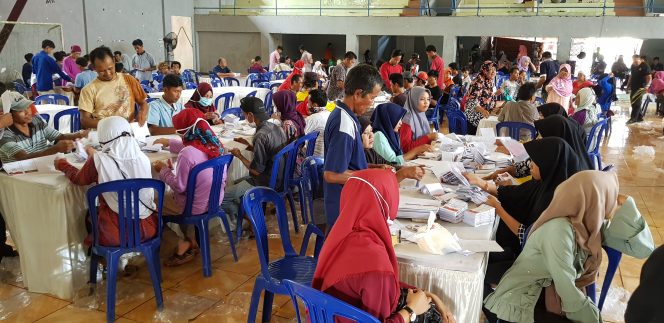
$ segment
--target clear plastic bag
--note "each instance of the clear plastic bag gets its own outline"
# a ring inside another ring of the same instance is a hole
[[[654,158],[655,156],[655,150],[653,146],[637,146],[633,148],[633,153],[636,157],[649,158]]]
[[[617,287],[613,288],[612,286],[609,290],[603,306],[602,313],[602,317],[604,321],[608,321],[617,323],[624,322],[624,316],[629,298],[630,298],[631,294],[623,288]]]
[[[0,301],[0,321],[5,320],[14,314],[15,314],[27,307],[31,303],[31,299],[29,293],[25,291],[23,291],[18,294],[6,300]]]

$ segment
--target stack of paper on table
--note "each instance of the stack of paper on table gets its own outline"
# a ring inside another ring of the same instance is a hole
[[[515,162],[520,162],[525,160],[529,157],[527,152],[523,144],[511,138],[501,138],[500,141],[503,145],[510,153],[513,157]]]
[[[397,217],[400,218],[423,219],[428,219],[430,212],[437,213],[441,205],[441,201],[430,199],[417,198],[406,196],[401,196],[400,199],[399,208]]]
[[[54,162],[56,155],[49,155],[47,156],[39,157],[31,159],[23,160],[12,162],[4,163],[2,166],[3,169],[7,174],[12,175],[33,172],[44,172],[55,171]]]
[[[458,199],[465,201],[470,201],[476,204],[481,204],[486,202],[488,195],[477,186],[460,186],[455,193]]]
[[[466,210],[463,217],[463,222],[470,225],[475,227],[487,224],[493,223],[495,218],[495,208],[484,204],[475,208]]]
[[[438,212],[438,217],[442,220],[453,223],[460,223],[463,219],[464,213],[468,208],[468,203],[454,198],[453,198],[440,208]]]

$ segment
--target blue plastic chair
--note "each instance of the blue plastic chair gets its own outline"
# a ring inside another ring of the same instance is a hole
[[[196,227],[197,236],[202,258],[204,278],[212,276],[212,270],[208,227],[209,221],[216,217],[220,217],[230,241],[231,251],[236,262],[238,260],[235,247],[227,216],[220,206],[221,202],[219,198],[223,181],[225,181],[224,170],[228,169],[233,159],[233,155],[227,154],[204,162],[197,165],[190,171],[187,184],[187,193],[186,204],[183,213],[178,216],[164,216],[164,222],[192,225]],[[206,213],[200,214],[192,214],[192,210],[197,179],[198,175],[205,176],[201,172],[208,170],[212,172],[205,177],[211,176],[212,182],[208,203],[208,209]]]
[[[143,254],[150,274],[158,309],[163,310],[163,302],[161,286],[161,273],[159,253],[162,229],[162,209],[165,185],[162,181],[151,179],[128,179],[103,183],[89,188],[87,192],[87,198],[92,226],[92,232],[93,242],[89,276],[91,284],[96,284],[99,257],[103,257],[107,264],[107,289],[106,312],[107,322],[113,322],[115,318],[115,302],[117,274],[120,257],[124,254],[132,252],[139,252]],[[99,223],[96,205],[97,199],[104,193],[113,193],[118,195],[118,206],[119,246],[102,246],[99,242]],[[140,218],[138,209],[141,203],[138,192],[143,189],[153,189],[158,197],[156,215],[158,223],[156,236],[141,242]]]
[[[21,82],[20,82],[17,81],[13,82],[15,90],[19,93],[23,94],[24,96],[27,91],[29,94],[28,88]]]
[[[153,91],[153,90],[149,85],[141,84],[142,89],[144,90],[146,94],[154,92]]]
[[[272,96],[273,92],[269,91],[266,95],[264,102],[266,113],[267,111],[268,116],[271,116],[273,112],[273,103]]]
[[[458,99],[460,95],[461,91],[461,87],[457,85],[453,85],[449,93],[450,97],[452,98],[456,98]]]
[[[441,96],[438,100],[433,110],[430,115],[427,115],[427,118],[428,122],[433,123],[434,128],[437,132],[439,131],[440,117],[441,102],[443,98],[443,96]]]
[[[80,119],[80,113],[78,108],[72,108],[61,111],[57,112],[54,117],[54,128],[60,132],[60,118],[64,116],[70,116],[70,122],[69,129],[70,133],[78,132],[81,128]]]
[[[535,127],[531,125],[525,123],[517,122],[501,122],[496,125],[496,135],[499,136],[501,135],[501,130],[507,127],[509,136],[516,141],[520,141],[520,134],[522,129],[530,131],[531,140],[534,140],[537,136],[537,131]]]
[[[270,82],[260,81],[262,82],[258,82],[255,87],[260,88],[270,89]],[[252,88],[254,85],[252,81],[252,83]]]
[[[545,100],[544,102],[543,98],[539,97],[536,97],[535,101],[537,105],[541,105],[545,104]]]
[[[277,80],[286,79],[291,72],[289,71],[281,71],[276,73],[276,78]]]
[[[59,104],[58,101],[63,101],[65,106],[66,105],[70,105],[70,103],[69,98],[63,95],[57,94],[47,94],[43,95],[40,95],[35,98],[35,103],[39,105],[39,104],[43,104],[42,102],[46,101],[46,104]]]
[[[297,298],[299,298],[305,306],[309,323],[332,323],[336,321],[335,318],[345,318],[356,322],[367,323],[377,323],[381,322],[370,314],[340,300],[332,296],[317,290],[309,286],[288,280],[284,280],[283,283],[288,290],[295,309],[298,320],[301,323]]]
[[[275,83],[271,84],[269,88],[271,92],[275,92],[279,90],[277,89],[284,83]]]
[[[236,108],[238,107],[234,108],[229,108],[223,111],[220,116],[221,119],[228,115],[236,115],[240,120],[244,120],[244,116],[243,116],[241,108]]]
[[[605,112],[609,110],[611,106],[612,101],[612,97],[613,85],[609,83],[610,77],[606,77],[600,81],[599,84],[602,89],[601,95],[597,98],[597,102],[600,106],[602,111]]]
[[[161,83],[163,81],[164,75],[160,73],[152,73],[153,79],[153,80]]]
[[[219,95],[215,100],[215,105],[219,111],[221,105],[219,104],[220,100],[224,99],[223,109],[222,112],[230,108],[235,96],[234,92],[229,92]]]
[[[602,119],[595,124],[592,128],[586,142],[586,147],[588,154],[595,169],[599,170],[602,169],[601,154],[599,150],[603,136],[607,133],[608,129],[608,119]]]
[[[260,187],[255,187],[246,192],[242,200],[243,208],[246,212],[253,228],[261,267],[261,272],[256,278],[252,294],[248,317],[248,322],[254,322],[256,317],[261,293],[265,290],[263,302],[262,321],[266,322],[270,321],[274,294],[289,295],[288,290],[282,281],[286,279],[307,285],[311,284],[317,261],[314,257],[298,255],[295,251],[290,240],[288,220],[282,195],[270,188]],[[275,207],[281,241],[285,256],[279,260],[269,261],[268,238],[263,205],[271,202]]]
[[[157,91],[159,92],[163,92],[163,82],[158,84],[157,85]]]
[[[618,268],[618,266],[622,257],[622,253],[619,251],[614,249],[607,246],[601,246],[607,254],[608,258],[608,265],[607,270],[605,274],[604,279],[602,286],[599,302],[596,302],[596,283],[593,282],[592,284],[586,287],[586,294],[590,297],[592,301],[596,303],[600,311],[602,310],[609,289],[612,281]]]
[[[301,171],[303,179],[303,185],[304,199],[306,204],[301,210],[303,217],[307,218],[309,222],[306,229],[303,242],[303,249],[306,250],[311,234],[313,233],[317,234],[314,256],[317,257],[321,250],[325,235],[319,228],[315,226],[314,219],[314,199],[317,197],[322,197],[323,171],[324,159],[319,157],[309,156],[301,163]]]
[[[289,181],[289,185],[288,190],[292,187],[298,187],[298,196],[302,213],[303,224],[309,223],[308,219],[305,215],[305,208],[306,206],[304,194],[305,186],[305,180],[302,175],[296,176],[295,168],[297,167],[296,162],[297,157],[292,160],[292,165],[288,165],[294,169],[291,171],[292,177]],[[318,131],[314,131],[297,139],[295,143],[295,153],[300,152],[306,145],[306,151],[304,155],[305,158],[313,156],[314,151],[319,133]]]
[[[150,84],[151,82],[147,80],[144,80],[140,81],[140,84],[148,86],[150,86]]]
[[[246,97],[255,97],[257,93],[257,90],[256,90],[254,91],[253,91],[246,95]]]
[[[50,120],[50,115],[48,114],[39,114],[39,116],[43,119],[46,124],[48,124]]]
[[[213,78],[212,77],[211,82],[212,87],[223,87],[223,82],[218,78]]]
[[[187,82],[191,82],[197,84],[198,82],[198,73],[195,71],[191,69],[185,69],[182,73],[182,75],[186,77]]]
[[[641,115],[644,116],[646,115],[647,109],[649,104],[653,101],[650,94],[646,93],[644,96],[644,97],[641,109]]]
[[[192,82],[185,82],[185,89],[196,89],[197,87],[196,83]]]
[[[249,73],[245,82],[245,86],[249,86],[253,87],[254,86],[254,82],[259,82],[268,81],[264,79],[261,74],[257,73]]]
[[[289,181],[292,177],[293,168],[289,165],[293,165],[297,156],[297,152],[295,149],[295,141],[282,148],[273,159],[274,161],[271,172],[271,177],[269,183],[269,187],[280,195],[282,199],[287,198],[290,206],[295,231],[299,232],[295,203],[292,191],[289,189]],[[237,216],[237,240],[239,243],[242,233],[242,224],[244,212],[241,209]],[[278,180],[280,176],[282,181],[278,184]]]
[[[227,86],[240,86],[240,83],[238,79],[231,77],[225,77],[224,80]]]
[[[464,113],[460,110],[452,109],[447,110],[448,123],[448,127],[449,133],[453,133],[463,135],[467,135],[467,120]]]

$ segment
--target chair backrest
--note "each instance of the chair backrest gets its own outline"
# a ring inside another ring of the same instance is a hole
[[[182,73],[182,74],[185,78],[187,82],[198,83],[196,70],[195,71],[191,69],[185,69]]]
[[[301,137],[297,139],[295,146],[296,152],[299,152],[302,148],[305,144],[307,148],[305,156],[306,157],[314,156],[313,155],[316,143],[316,141],[319,135],[319,131],[314,131]]]
[[[269,115],[267,116],[271,116],[273,112],[273,103],[272,96],[273,92],[269,91],[266,95],[265,97],[264,104],[266,112]]]
[[[65,106],[66,105],[70,105],[70,103],[69,98],[63,95],[57,94],[47,94],[43,95],[40,95],[35,98],[35,103],[39,105],[40,103],[41,105],[43,101],[46,101],[46,104],[59,104],[58,101],[63,101]]]
[[[22,82],[14,81],[16,82],[13,82],[15,90],[19,93],[24,94],[28,91],[27,87],[22,84]]]
[[[282,72],[277,72],[276,77],[277,80],[282,79],[286,79],[291,72],[289,71],[280,71]]]
[[[198,215],[196,214],[191,214],[198,175],[205,170],[211,170],[211,174],[207,174],[206,177],[211,176],[212,180],[208,202],[208,213],[214,213],[218,212],[221,202],[219,199],[222,185],[225,179],[224,174],[224,170],[228,169],[233,159],[233,155],[227,154],[216,158],[214,158],[199,164],[192,168],[189,174],[187,182],[187,196],[186,203],[183,214],[188,215]]]
[[[429,118],[429,121],[433,121],[436,122],[439,120],[439,116],[441,107],[441,104],[443,97],[442,95],[437,101],[436,105],[435,105],[433,110]]]
[[[545,102],[543,98],[539,97],[538,96],[535,100],[536,104],[541,105],[545,104]]]
[[[598,154],[601,142],[603,137],[608,130],[608,120],[610,120],[606,118],[600,120],[591,128],[590,133],[587,139],[586,144],[586,148],[589,153],[594,154]]]
[[[449,133],[452,133],[466,135],[467,133],[467,121],[464,113],[459,110],[454,109],[450,109],[446,111],[448,118],[448,127]]]
[[[455,110],[453,109],[460,110],[461,108],[461,104],[459,101],[459,99],[454,97],[450,96],[448,101],[444,108],[445,111],[450,109]]]
[[[140,80],[140,84],[149,86],[150,85],[150,81],[146,80],[142,80],[141,82]]]
[[[231,77],[227,77],[223,79],[225,81],[227,86],[240,86],[240,83],[238,79]]]
[[[46,113],[44,114],[39,114],[40,117],[44,120],[46,124],[48,124],[50,120],[50,114],[46,114]]]
[[[60,118],[64,116],[70,116],[70,125],[69,129],[71,133],[77,132],[81,129],[80,120],[80,113],[78,108],[72,108],[61,111],[57,112],[54,117],[54,128],[60,132]]]
[[[274,83],[272,84],[271,84],[269,88],[271,92],[276,92],[278,89],[283,83]]]
[[[219,101],[224,98],[224,102],[222,111],[225,111],[229,109],[234,99],[234,95],[236,95],[232,92],[228,92],[220,95],[215,99],[215,105],[219,111],[220,107]]]
[[[262,81],[257,83],[256,87],[261,88],[270,89],[270,83],[268,82]],[[252,87],[254,83],[252,80]]]
[[[271,203],[275,206],[278,225],[285,257],[295,257],[297,255],[291,243],[289,231],[288,218],[283,198],[277,192],[270,188],[264,187],[253,187],[244,194],[242,201],[242,205],[252,225],[258,249],[258,254],[261,267],[261,273],[268,282],[272,280],[268,266],[270,261],[269,256],[267,228],[265,221],[266,218],[263,206],[267,203]]]
[[[163,92],[163,82],[162,82],[158,84],[157,85],[157,91],[159,92]]]
[[[461,87],[457,85],[453,85],[449,93],[451,99],[452,98],[459,98],[461,91]]]
[[[197,87],[196,83],[188,81],[189,82],[185,82],[185,88],[188,89],[196,89]]]
[[[141,86],[143,90],[144,90],[146,94],[148,93],[152,93],[153,91],[153,90],[149,85],[143,84],[141,82]]]
[[[301,171],[304,182],[304,191],[305,199],[309,204],[308,212],[302,212],[307,213],[312,217],[308,219],[310,223],[314,223],[313,214],[314,214],[313,201],[317,196],[322,198],[323,172],[324,158],[314,156],[310,156],[305,158],[301,165]]]
[[[501,129],[506,128],[508,129],[508,133],[511,138],[515,140],[519,141],[520,139],[521,130],[524,129],[530,131],[531,140],[535,139],[537,135],[537,131],[535,127],[531,125],[525,123],[519,122],[501,122],[496,125],[496,135],[499,136],[501,135]]]
[[[236,116],[241,119],[239,120],[244,120],[244,119],[241,108],[236,108],[238,107],[234,108],[230,108],[226,109],[222,112],[220,116],[222,120],[225,116],[231,114]]]
[[[246,95],[246,97],[255,97],[256,93],[257,95],[257,90],[253,91]]]
[[[281,189],[287,188],[288,182],[292,177],[292,174],[289,169],[291,164],[291,159],[294,160],[297,153],[295,150],[296,141],[294,141],[284,147],[274,156],[269,187],[275,190],[279,189],[278,184],[279,186],[278,180],[281,174],[282,185]]]
[[[308,286],[289,280],[282,281],[288,290],[292,301],[296,311],[296,318],[300,319],[299,309],[297,299],[299,298],[305,306],[310,323],[334,323],[336,318],[345,318],[356,322],[365,323],[374,323],[381,322],[370,314],[327,294]]]
[[[96,204],[97,198],[104,193],[113,193],[118,195],[118,221],[120,248],[133,248],[137,246],[141,243],[141,236],[139,206],[143,203],[148,203],[148,201],[141,202],[139,198],[139,192],[144,189],[151,189],[155,190],[158,197],[157,202],[157,210],[158,228],[162,228],[162,211],[165,183],[159,180],[142,178],[140,179],[129,179],[113,181],[99,184],[89,188],[87,192],[87,198],[92,226],[93,246],[99,246],[98,219]],[[161,235],[161,230],[157,230],[159,239]]]
[[[223,87],[223,82],[218,78],[212,78],[211,81],[211,85],[214,87]]]

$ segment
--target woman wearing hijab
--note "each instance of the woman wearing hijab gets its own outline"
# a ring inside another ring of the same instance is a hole
[[[560,104],[570,115],[572,112],[569,108],[573,89],[573,85],[571,79],[571,73],[570,75],[571,68],[569,64],[561,64],[558,75],[552,79],[550,83],[545,88],[548,94],[547,99],[547,103],[555,102]]]
[[[375,135],[374,150],[381,156],[389,162],[401,166],[407,161],[417,158],[417,156],[432,148],[429,144],[422,145],[408,152],[404,153],[400,146],[399,130],[403,123],[402,119],[406,113],[406,110],[397,104],[391,103],[385,103],[378,106],[371,117],[372,125]]]
[[[619,188],[618,178],[615,173],[590,170],[577,173],[561,184],[555,192],[550,205],[533,225],[524,248],[512,267],[507,271],[494,291],[484,301],[485,307],[500,319],[511,322],[551,322],[545,316],[561,318],[561,315],[572,322],[602,322],[597,306],[580,289],[595,282],[602,257],[602,244],[601,229],[604,220],[612,217],[618,206]],[[540,309],[537,305],[543,285],[548,286],[545,295],[547,309]],[[557,304],[555,292],[562,303]],[[550,284],[555,285],[555,289]]]
[[[491,112],[496,106],[496,100],[494,94],[493,94],[494,82],[496,72],[494,64],[490,61],[485,61],[481,67],[480,72],[471,85],[467,93],[465,107],[465,114],[467,118],[468,126],[468,134],[475,134],[480,120],[489,116]]]
[[[312,71],[318,75],[318,79],[323,80],[324,84],[327,82],[328,76],[324,69],[322,64],[320,61],[316,61],[314,64],[313,69]]]
[[[213,91],[212,87],[209,83],[201,82],[196,89],[189,100],[184,106],[186,108],[191,108],[196,109],[200,111],[205,114],[205,118],[210,121],[214,124],[218,124],[222,122],[213,101]]]
[[[68,179],[75,185],[85,186],[96,183],[103,183],[117,180],[145,178],[152,178],[149,159],[141,150],[136,140],[132,135],[131,127],[125,118],[117,116],[112,116],[100,120],[97,128],[99,141],[103,149],[98,152],[88,145],[85,149],[89,158],[80,170],[63,158],[54,160],[56,169],[63,172]],[[99,199],[99,205],[97,206],[98,226],[99,231],[97,233],[99,244],[103,246],[120,246],[118,219],[118,197],[116,193],[104,193]],[[154,192],[150,189],[140,190],[139,196],[140,200],[139,211],[141,240],[145,241],[155,236],[158,229],[157,208],[154,202]],[[85,241],[86,245],[92,245],[92,236],[88,235]]]
[[[660,116],[664,115],[664,71],[659,71],[655,73],[655,74],[650,87],[648,91],[656,96],[657,112]]]
[[[528,48],[524,45],[519,45],[519,49],[518,54],[516,59],[517,63],[523,56],[528,56],[527,49]]]
[[[382,322],[411,322],[411,313],[418,315],[425,313],[433,302],[446,323],[455,321],[454,317],[444,306],[438,296],[412,287],[399,282],[399,270],[387,221],[396,219],[399,202],[399,192],[397,180],[392,171],[371,169],[355,172],[344,186],[341,194],[339,219],[332,228],[321,251],[312,283],[313,287],[367,312]],[[402,309],[397,308],[402,289],[407,289],[406,306]],[[364,203],[356,203],[359,199]]]
[[[163,209],[163,214],[169,216],[181,216],[187,202],[187,188],[190,172],[196,166],[210,159],[217,158],[224,152],[224,148],[208,124],[203,113],[196,109],[186,109],[173,117],[173,124],[183,139],[162,139],[154,142],[168,146],[170,153],[178,153],[175,174],[172,165],[168,165],[163,162],[155,162],[152,166],[155,172],[159,174],[160,179],[166,183],[171,189],[165,195]],[[181,225],[180,228],[184,236],[173,254],[163,265],[170,267],[182,265],[193,260],[198,250],[198,244],[191,236],[186,225]],[[191,213],[197,215],[207,212],[209,198],[212,182],[212,170],[208,169],[202,172],[197,176]],[[225,180],[221,188],[219,200],[223,200],[225,185]]]
[[[593,87],[593,83],[588,80],[587,80],[586,76],[584,72],[580,71],[578,74],[577,78],[573,83],[573,89],[572,93],[575,95],[583,88],[589,87]]]
[[[280,86],[279,85],[278,91],[287,90],[289,90],[291,86],[291,80],[294,75],[298,75],[302,76],[303,74],[304,63],[302,60],[298,60],[294,65],[294,67],[290,74],[288,76]]]
[[[580,124],[583,128],[586,134],[588,134],[593,126],[598,120],[598,116],[601,110],[595,103],[595,92],[590,88],[583,88],[578,93],[575,99],[575,103],[574,114],[570,117]]]
[[[359,120],[361,128],[361,134],[364,151],[367,162],[370,168],[377,168],[378,166],[387,165],[395,166],[395,163],[391,163],[384,158],[380,155],[373,149],[375,137],[374,134],[370,119],[367,117],[360,117]]]
[[[288,143],[289,142],[296,139],[304,134],[305,122],[303,117],[296,110],[297,99],[295,93],[289,90],[284,91],[277,91],[273,96],[273,101],[278,113],[278,118],[281,122],[281,126],[286,135]]]
[[[429,107],[431,94],[428,90],[422,87],[417,86],[410,89],[406,94],[406,101],[404,105],[406,113],[403,119],[403,123],[399,130],[400,145],[404,152],[408,152],[421,146],[430,144],[432,141],[437,139],[437,132],[431,132],[428,120],[426,116],[426,112]]]
[[[560,104],[556,103],[547,103],[537,107],[537,109],[542,116],[542,118],[547,118],[548,116],[555,115],[560,115],[564,117],[568,116],[566,111],[565,110]]]

